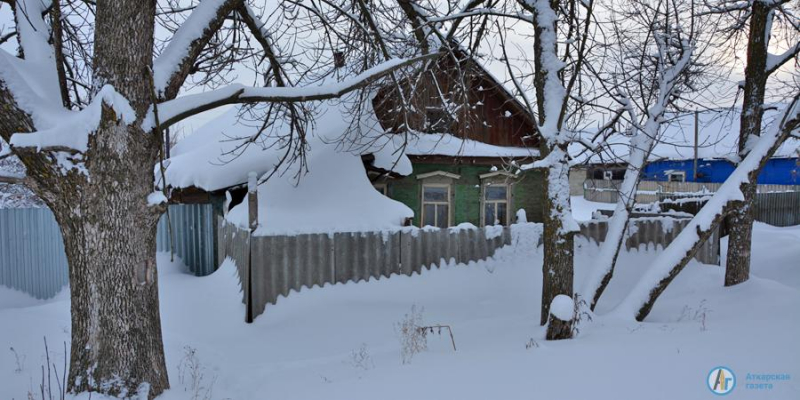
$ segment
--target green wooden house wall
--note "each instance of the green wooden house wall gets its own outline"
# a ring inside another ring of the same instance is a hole
[[[421,210],[421,193],[423,182],[416,177],[429,172],[442,171],[457,174],[461,177],[453,182],[454,195],[453,202],[453,226],[461,223],[468,222],[476,226],[481,226],[481,182],[480,175],[492,172],[492,165],[483,165],[428,163],[415,162],[413,166],[413,175],[399,179],[392,179],[386,182],[387,193],[389,197],[405,204],[414,211],[413,226],[420,226]],[[539,171],[529,170],[520,173],[519,177],[514,180],[511,189],[512,196],[510,209],[511,221],[514,222],[516,213],[520,208],[525,209],[528,222],[542,222],[542,215],[544,184],[543,174]]]

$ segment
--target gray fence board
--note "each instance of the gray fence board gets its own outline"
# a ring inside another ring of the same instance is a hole
[[[252,319],[263,313],[268,304],[275,304],[281,296],[288,296],[290,292],[331,283],[361,282],[390,276],[394,274],[411,275],[452,260],[463,263],[485,259],[494,255],[496,250],[511,243],[511,229],[506,227],[501,232],[493,231],[497,228],[476,229],[408,229],[395,232],[372,232],[251,237],[249,233],[230,224],[220,223],[220,240],[226,242],[218,247],[236,261],[243,289],[243,300],[248,306]],[[638,249],[643,245],[653,249],[666,247],[688,223],[689,219],[653,217],[633,219],[633,226],[625,242],[625,249]],[[694,258],[707,264],[719,264],[719,237],[716,233],[704,244]],[[604,240],[608,230],[607,221],[594,221],[581,224],[581,236],[598,243]],[[252,278],[248,286],[248,273]],[[487,229],[492,230],[487,237]]]

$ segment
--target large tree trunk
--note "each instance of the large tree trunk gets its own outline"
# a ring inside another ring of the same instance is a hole
[[[155,3],[150,1],[97,1],[93,68],[96,89],[109,84],[125,98],[136,113],[136,122],[126,125],[110,106],[104,104],[100,125],[90,139],[85,165],[86,175],[73,191],[59,196],[52,206],[63,232],[70,271],[72,314],[72,346],[68,390],[73,393],[94,391],[122,397],[139,396],[152,399],[169,387],[161,334],[156,265],[156,225],[164,206],[148,206],[148,195],[154,191],[154,168],[161,142],[157,135],[141,130],[140,123],[152,102],[152,84],[149,78],[152,64]]]
[[[769,6],[761,2],[753,2],[747,51],[747,64],[745,70],[744,90],[739,139],[739,154],[743,158],[748,154],[747,141],[760,135],[763,115],[763,106],[768,75],[767,69],[768,47],[773,14]],[[735,285],[749,279],[751,256],[752,229],[754,221],[754,205],[756,194],[756,181],[743,186],[744,201],[739,205],[733,207],[727,219],[727,224],[730,228],[729,245],[726,264],[725,286]]]
[[[551,302],[556,296],[562,294],[573,298],[573,261],[574,257],[573,236],[578,227],[572,216],[569,193],[569,160],[567,154],[567,142],[561,132],[568,100],[567,90],[563,85],[560,75],[564,65],[558,57],[558,31],[557,27],[559,2],[555,0],[531,2],[520,1],[521,5],[533,14],[534,36],[534,61],[535,67],[534,84],[536,91],[539,125],[538,130],[543,139],[539,146],[545,157],[542,161],[546,172],[544,212],[543,256],[543,283],[540,322],[543,326],[548,322]],[[552,340],[572,338],[572,331],[567,322],[556,319],[554,323],[548,325],[547,339]]]
[[[142,131],[116,122],[114,112],[106,108],[103,117],[103,124],[96,134],[93,149],[96,154],[87,168],[90,179],[83,180],[76,192],[67,194],[52,206],[61,228],[70,269],[72,336],[70,371],[67,388],[71,393],[98,392],[124,397],[146,392],[151,399],[169,387],[163,350],[160,321],[156,264],[156,227],[161,208],[148,206],[147,197],[153,190],[153,150],[141,144]]]
[[[574,257],[574,227],[565,225],[565,221],[572,221],[563,216],[570,213],[569,200],[568,166],[564,163],[559,163],[547,169],[545,189],[543,248],[543,280],[540,324],[544,325],[548,322],[551,302],[558,294],[573,297]],[[547,339],[552,340],[571,338],[571,322],[553,318],[548,326]]]
[[[749,278],[751,257],[752,239],[752,232],[755,216],[755,208],[754,206],[757,188],[757,184],[753,183],[742,184],[742,190],[744,201],[738,205],[732,207],[726,219],[727,224],[729,228],[729,237],[724,286],[732,286],[747,281]]]

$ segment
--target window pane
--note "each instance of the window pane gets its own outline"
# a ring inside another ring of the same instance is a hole
[[[436,206],[432,204],[425,204],[423,214],[423,226],[428,226],[426,225],[434,226],[436,225],[435,220],[436,210]]]
[[[487,200],[507,200],[507,186],[503,185],[492,185],[486,187],[485,195]]]
[[[442,187],[424,186],[423,189],[424,192],[423,197],[423,201],[440,201],[444,202],[448,201],[447,194],[448,190],[446,187]]]
[[[507,204],[505,203],[497,203],[497,218],[498,222],[497,223],[501,225],[506,225],[507,219],[507,211],[506,213]]]
[[[448,222],[449,207],[446,205],[436,205],[437,215],[437,226],[441,228],[446,228],[449,226]]]
[[[489,203],[484,205],[484,225],[494,225],[495,219],[495,214],[494,212],[495,208],[494,203]]]
[[[669,175],[669,181],[674,182],[684,182],[685,180],[685,175],[681,173],[673,173]]]

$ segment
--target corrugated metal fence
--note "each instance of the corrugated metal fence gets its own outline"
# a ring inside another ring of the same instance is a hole
[[[230,257],[236,262],[243,289],[243,302],[248,306],[246,320],[250,321],[263,312],[268,304],[275,304],[279,296],[288,296],[290,291],[333,283],[359,282],[399,274],[409,276],[444,260],[454,260],[460,264],[492,257],[497,249],[511,243],[511,228],[492,227],[479,229],[408,229],[395,232],[372,232],[298,235],[294,236],[251,236],[247,230],[220,222],[218,255],[220,263],[225,257]],[[690,220],[658,217],[635,220],[626,243],[626,249],[638,248],[642,245],[664,248]],[[715,234],[695,256],[699,261],[710,264],[719,264],[719,237]],[[599,221],[582,224],[581,235],[598,242],[606,238],[607,222]]]
[[[0,209],[0,284],[25,292],[37,298],[48,298],[54,296],[68,281],[68,273],[67,262],[60,230],[51,211],[46,208],[22,208],[20,209]]]
[[[217,232],[215,210],[211,204],[180,204],[169,206],[169,214],[174,240],[173,251],[188,267],[191,272],[198,276],[204,276],[213,273],[216,268],[216,236]],[[158,227],[157,242],[158,251],[165,252],[171,252],[170,239],[170,233],[166,214],[161,217]]]
[[[60,230],[51,211],[46,208],[24,208],[20,209],[0,209],[0,284],[25,292],[37,298],[48,298],[53,296],[68,283],[68,267]],[[216,222],[211,205],[191,204],[193,205],[170,205],[170,212],[173,230],[175,254],[181,257],[192,273],[199,275],[207,275],[214,271],[216,264],[215,246]],[[169,232],[167,228],[166,215],[159,222],[157,244],[159,251],[170,251]]]

